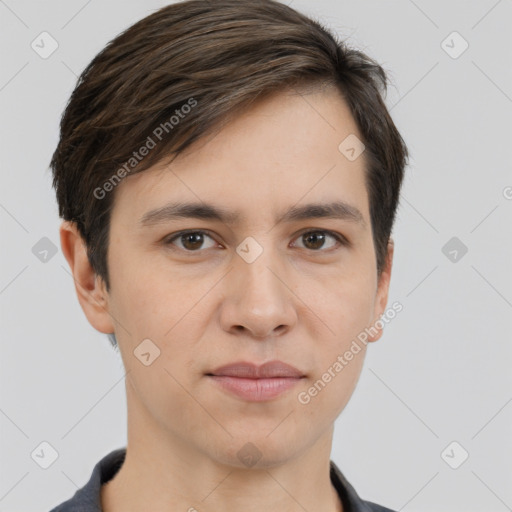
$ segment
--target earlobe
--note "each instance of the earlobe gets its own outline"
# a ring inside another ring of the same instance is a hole
[[[375,303],[374,317],[372,327],[372,333],[377,329],[377,333],[368,337],[368,341],[377,341],[383,335],[383,328],[382,324],[379,320],[384,313],[387,305],[394,251],[394,240],[390,237],[388,241],[386,259],[385,264],[379,279]]]
[[[79,302],[89,322],[94,328],[103,333],[110,333],[114,331],[114,326],[109,311],[108,293],[106,290],[103,279],[96,274],[89,261],[87,254],[87,248],[77,228],[76,224],[65,220],[61,225],[60,230],[60,238],[62,251],[69,265],[75,288]]]

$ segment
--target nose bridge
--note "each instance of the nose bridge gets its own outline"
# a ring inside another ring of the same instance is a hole
[[[243,327],[257,337],[271,336],[274,330],[282,330],[283,326],[288,327],[294,322],[295,316],[292,301],[292,294],[283,281],[284,267],[280,263],[276,250],[270,247],[270,242],[265,242],[265,246],[249,236],[238,247],[233,262],[234,267],[228,275],[229,281],[229,290],[226,302],[223,306],[222,319],[225,329],[238,331]]]
[[[271,305],[280,302],[284,299],[283,294],[283,285],[277,278],[274,272],[270,269],[278,268],[275,258],[270,255],[271,251],[266,250],[253,262],[249,263],[244,260],[238,262],[239,270],[237,278],[241,281],[242,299],[250,299],[254,307],[266,309]]]
[[[264,241],[257,242],[253,237],[248,237],[237,247],[236,279],[240,281],[242,293],[241,300],[250,299],[254,307],[262,308],[262,310],[273,308],[279,303],[286,299],[284,286],[274,273],[281,267],[276,249],[272,246],[270,241],[271,237],[266,237]]]

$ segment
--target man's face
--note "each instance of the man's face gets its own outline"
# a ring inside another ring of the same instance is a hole
[[[242,453],[270,466],[298,455],[325,437],[352,394],[362,368],[365,346],[337,372],[332,370],[337,360],[348,350],[358,334],[377,320],[386,303],[388,281],[383,279],[379,287],[364,176],[364,155],[351,162],[337,147],[351,133],[361,138],[349,111],[337,92],[331,90],[303,96],[281,92],[246,112],[219,133],[176,159],[169,167],[156,167],[125,179],[117,188],[111,224],[108,266],[112,283],[107,303],[127,374],[129,421],[155,438],[172,440],[189,452],[231,465],[243,466]],[[230,392],[212,375],[218,367],[239,361],[259,364],[278,359],[299,369],[304,378],[289,381],[292,387],[274,396],[262,395],[259,400]],[[140,220],[151,211],[176,202],[202,204],[239,214],[239,220],[228,223],[209,218],[158,218],[144,224]],[[361,213],[359,222],[355,216],[277,220],[289,210],[314,203],[323,205],[343,201]],[[308,392],[331,367],[331,379],[315,393]],[[339,242],[329,231],[338,235],[347,242]],[[193,232],[187,236],[175,236],[186,230]]]

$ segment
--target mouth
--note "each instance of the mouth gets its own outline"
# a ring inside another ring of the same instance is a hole
[[[297,385],[306,375],[296,368],[281,361],[271,361],[261,365],[257,365],[247,362],[237,362],[226,365],[206,374],[215,384],[219,385],[221,389],[246,401],[262,402],[272,400]]]

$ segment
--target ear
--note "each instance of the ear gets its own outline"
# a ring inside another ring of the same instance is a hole
[[[60,238],[62,251],[70,267],[73,278],[78,299],[83,310],[90,324],[97,330],[103,333],[108,334],[114,332],[114,326],[109,311],[108,293],[105,286],[103,279],[96,274],[89,262],[85,244],[80,234],[77,229],[76,224],[72,222],[65,221],[61,224],[60,231]]]
[[[394,250],[394,242],[392,238],[389,238],[387,248],[387,253],[385,263],[381,275],[379,279],[375,302],[373,323],[372,321],[372,327],[378,330],[377,334],[372,334],[368,336],[368,342],[377,341],[382,336],[383,330],[382,328],[378,328],[375,324],[380,318],[385,311],[388,300],[388,296],[391,274]]]

